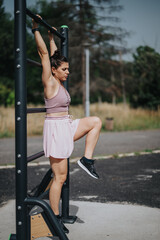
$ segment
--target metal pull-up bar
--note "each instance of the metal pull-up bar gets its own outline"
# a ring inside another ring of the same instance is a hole
[[[26,14],[32,18],[38,23],[42,25],[53,33],[62,40],[65,40],[65,37],[57,31],[46,22],[42,19],[33,13],[28,9],[26,7]]]

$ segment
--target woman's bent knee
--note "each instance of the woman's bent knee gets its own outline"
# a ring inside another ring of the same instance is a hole
[[[94,125],[95,125],[101,129],[102,125],[102,122],[100,118],[96,116],[92,118],[95,118],[93,119],[94,123]]]

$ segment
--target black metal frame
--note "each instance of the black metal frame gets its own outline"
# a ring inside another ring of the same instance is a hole
[[[45,112],[45,108],[33,108],[27,109],[26,76],[26,63],[28,63],[41,68],[41,64],[29,59],[26,59],[26,14],[45,27],[51,31],[61,39],[61,51],[64,56],[68,58],[68,30],[67,26],[61,26],[61,34],[55,30],[48,24],[43,20],[38,17],[28,9],[26,7],[26,0],[14,0],[15,8],[15,54],[15,128],[16,126],[15,135],[15,148],[16,170],[16,234],[10,234],[10,240],[30,240],[30,218],[29,213],[31,206],[39,205],[43,210],[43,216],[52,234],[56,234],[62,240],[68,240],[66,235],[61,229],[53,212],[48,204],[40,198],[38,198],[43,192],[40,187],[45,188],[45,184],[48,182],[51,177],[50,169],[47,173],[40,186],[36,193],[36,197],[27,197],[27,163],[44,155],[44,152],[42,151],[31,156],[27,158],[27,113],[32,113]],[[68,161],[68,177],[66,181],[62,190],[62,215],[65,220],[69,222],[74,222],[76,217],[69,216],[69,158]],[[67,82],[64,87],[68,88]]]

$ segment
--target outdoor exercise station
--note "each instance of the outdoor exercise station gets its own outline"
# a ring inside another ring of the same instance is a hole
[[[14,200],[9,202],[1,208],[1,223],[2,231],[0,233],[8,234],[8,227],[11,227],[9,234],[9,240],[27,240],[50,237],[55,237],[61,240],[74,239],[108,239],[115,240],[135,239],[148,240],[152,239],[156,240],[159,235],[159,202],[157,186],[159,175],[159,155],[148,155],[131,157],[131,155],[122,159],[114,159],[114,168],[112,164],[112,159],[104,158],[98,163],[103,177],[100,179],[101,185],[94,184],[96,195],[92,194],[92,187],[88,188],[89,180],[84,177],[87,190],[79,197],[74,198],[70,201],[69,192],[70,188],[69,183],[69,168],[70,174],[76,172],[75,189],[79,183],[84,189],[84,182],[79,180],[82,179],[83,173],[78,172],[74,164],[69,166],[69,159],[67,160],[68,168],[67,179],[64,184],[62,189],[60,209],[63,221],[70,224],[71,234],[67,236],[61,228],[56,216],[48,203],[48,198],[49,190],[53,180],[53,175],[52,170],[46,167],[44,176],[41,182],[30,191],[28,191],[27,184],[28,184],[27,177],[31,172],[27,164],[45,155],[43,150],[32,155],[27,156],[27,114],[34,114],[47,111],[45,108],[27,108],[27,84],[26,75],[27,63],[31,67],[35,67],[42,68],[41,63],[37,62],[32,59],[28,59],[26,55],[26,15],[33,19],[48,30],[54,33],[55,36],[59,38],[61,47],[61,52],[63,56],[68,57],[68,27],[65,25],[61,26],[60,32],[57,31],[44,20],[40,18],[26,7],[26,0],[14,0],[15,7],[14,11],[15,21],[15,44],[14,48],[15,62],[15,123],[16,127],[15,132],[15,184],[16,188],[15,205]],[[100,145],[98,152],[106,154],[106,146],[109,147],[112,155],[116,151],[121,153],[132,152],[136,152],[145,149],[159,147],[159,132],[136,132],[135,130],[134,134],[126,133],[112,133],[102,134]],[[8,178],[13,182],[12,175],[14,171],[10,171],[10,176],[8,173],[3,175],[3,179]],[[68,90],[68,81],[64,81],[64,87]],[[32,169],[32,176],[36,179],[35,169]],[[77,222],[76,219],[77,209],[80,209]],[[9,149],[10,145],[4,141],[4,143]],[[128,171],[124,171],[124,166],[127,166]],[[5,187],[7,190],[14,186]],[[7,239],[3,234],[2,239]],[[10,159],[14,155],[10,154]],[[13,212],[15,212],[15,222]],[[69,216],[71,212],[74,216]],[[35,148],[34,143],[31,147]],[[6,149],[4,152],[6,158]],[[103,190],[106,186],[106,191]],[[94,201],[96,198],[98,202]],[[9,183],[5,180],[6,184]]]
[[[68,57],[68,27],[64,25],[60,28],[60,33],[52,28],[48,23],[26,8],[26,1],[15,0],[15,45],[14,49],[15,55],[15,114],[16,130],[15,139],[16,179],[16,233],[10,235],[9,240],[25,240],[34,239],[45,236],[58,236],[62,240],[67,240],[68,238],[65,233],[61,230],[60,226],[49,204],[43,200],[43,196],[47,196],[52,179],[52,173],[51,168],[46,174],[42,181],[32,194],[28,195],[27,190],[27,163],[39,158],[44,155],[43,151],[36,153],[31,156],[27,156],[27,114],[39,113],[40,112],[45,112],[45,108],[31,108],[27,109],[26,80],[26,64],[28,63],[33,66],[37,67],[41,67],[41,64],[31,59],[27,59],[26,54],[26,14],[44,27],[52,32],[60,39],[61,45],[61,52],[63,56]],[[67,179],[63,186],[61,198],[62,200],[62,210],[61,208],[63,222],[68,223],[74,223],[76,219],[76,216],[69,216],[69,158],[68,161],[68,174]],[[36,206],[40,207],[43,210],[39,213],[32,210]],[[67,90],[67,81],[64,85]]]

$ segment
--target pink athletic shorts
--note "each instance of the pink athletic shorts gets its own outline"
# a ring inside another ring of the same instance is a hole
[[[55,158],[59,158],[61,159],[70,157],[72,153],[74,146],[74,136],[78,126],[79,122],[80,119],[72,120],[71,115],[66,115],[68,116],[56,117],[46,117],[45,119],[43,133],[43,147],[45,155],[45,157],[49,157],[51,156]]]

